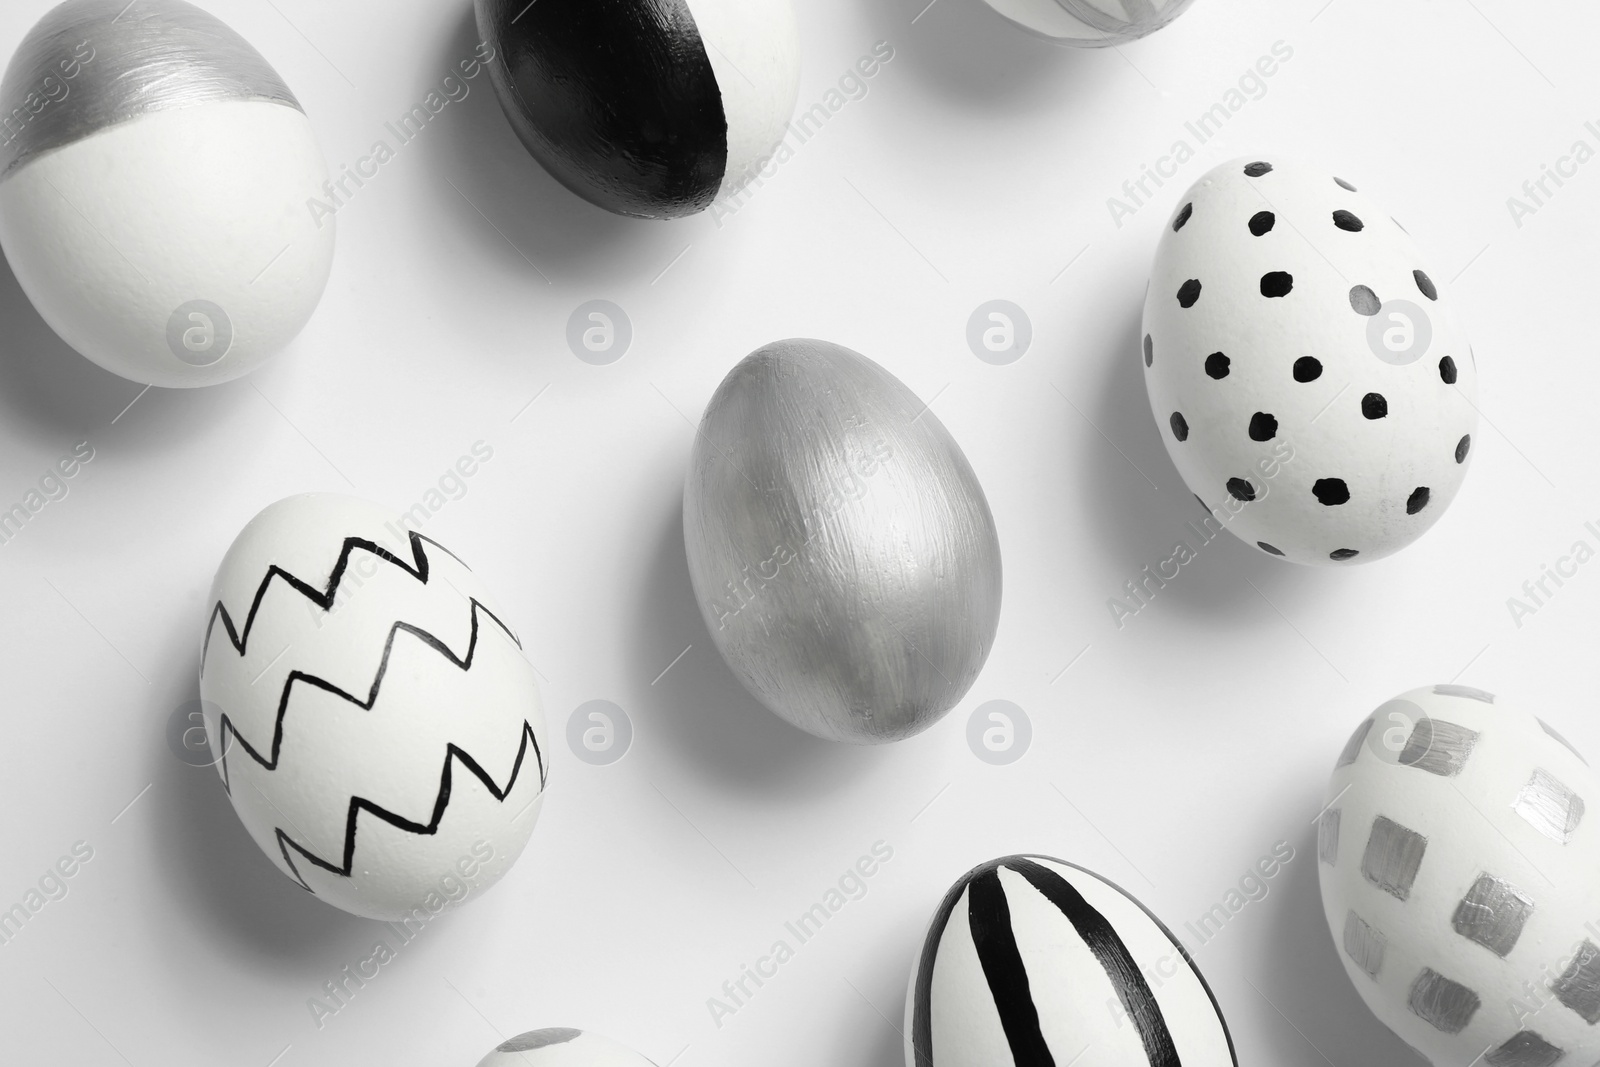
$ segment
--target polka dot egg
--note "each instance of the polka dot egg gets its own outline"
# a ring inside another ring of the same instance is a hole
[[[1449,295],[1402,226],[1348,181],[1290,161],[1239,159],[1212,170],[1186,193],[1163,232],[1146,298],[1141,355],[1150,401],[1169,453],[1186,483],[1219,523],[1264,553],[1306,564],[1347,565],[1387,556],[1416,540],[1442,515],[1462,484],[1474,443],[1477,378],[1474,357],[1450,309]]]
[[[1337,761],[1318,826],[1318,866],[1325,912],[1337,953],[1355,987],[1377,1017],[1435,1064],[1483,1064],[1489,1067],[1587,1067],[1600,1059],[1600,923],[1594,903],[1600,895],[1600,827],[1595,823],[1600,779],[1550,724],[1483,691],[1456,684],[1411,691],[1381,706],[1356,729]]]

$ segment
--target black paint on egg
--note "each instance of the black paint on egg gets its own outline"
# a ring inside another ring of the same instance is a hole
[[[906,1067],[1030,1067],[1069,1064],[1089,1045],[1099,1047],[1102,1061],[1164,1067],[1237,1067],[1237,1057],[1217,1001],[1185,948],[1164,924],[1126,891],[1088,870],[1049,857],[1016,855],[983,864],[964,875],[943,899],[930,925],[912,976],[906,1030]],[[1059,1038],[1069,1019],[1080,1021],[1066,1043]],[[1158,985],[1146,978],[1151,973],[1165,976]]]

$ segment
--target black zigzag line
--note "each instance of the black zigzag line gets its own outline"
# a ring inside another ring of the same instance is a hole
[[[246,653],[246,647],[259,609],[274,578],[279,578],[325,611],[331,610],[337,597],[337,592],[353,551],[359,548],[398,567],[424,584],[429,582],[430,564],[422,545],[425,540],[467,567],[454,553],[441,544],[415,531],[408,531],[408,540],[412,547],[414,565],[410,565],[380,545],[367,539],[351,536],[344,540],[338,560],[330,575],[327,589],[322,592],[274,564],[270,566],[254,595],[242,632],[236,629],[230,615],[220,599],[214,607],[203,644],[201,671],[203,677],[210,643],[218,617],[222,620],[230,642],[241,657]],[[521,647],[520,642],[508,629],[507,633]]]
[[[409,820],[361,797],[352,797],[348,810],[342,867],[318,856],[291,839],[281,827],[275,828],[275,834],[283,857],[298,883],[309,892],[314,892],[301,874],[289,852],[291,848],[320,868],[348,878],[352,874],[359,814],[364,810],[396,827],[416,835],[432,835],[436,833],[450,801],[454,762],[458,759],[502,804],[515,787],[528,749],[531,744],[540,770],[541,794],[546,784],[546,771],[532,726],[525,719],[519,750],[507,784],[502,789],[469,753],[452,743],[448,744],[438,792],[429,824],[424,824]]]

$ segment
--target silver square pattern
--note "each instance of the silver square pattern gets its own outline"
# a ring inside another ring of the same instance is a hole
[[[1488,874],[1481,874],[1458,905],[1453,916],[1453,927],[1458,934],[1483,946],[1504,959],[1515,946],[1527,920],[1534,910],[1534,902],[1509,883]]]
[[[1361,746],[1374,724],[1374,720],[1369,716],[1355,731],[1347,742],[1336,764],[1335,770],[1353,764],[1359,756]]]
[[[1587,765],[1587,761],[1567,739],[1542,719],[1538,719],[1537,722],[1546,734],[1560,743],[1575,755],[1579,760]]]
[[[1566,844],[1580,824],[1585,812],[1584,801],[1557,779],[1542,769],[1535,769],[1529,781],[1519,793],[1512,808],[1538,832],[1559,843]]]
[[[1350,959],[1370,977],[1376,979],[1382,967],[1387,943],[1386,937],[1371,927],[1352,910],[1348,912],[1343,934],[1343,946]]]
[[[1342,814],[1340,809],[1333,809],[1324,812],[1318,822],[1318,849],[1320,861],[1330,866],[1336,866],[1338,860]]]
[[[1472,687],[1447,684],[1434,686],[1433,692],[1437,695],[1449,696],[1480,701],[1489,704],[1493,704],[1496,698],[1493,694]]]
[[[1412,986],[1407,1005],[1414,1014],[1442,1032],[1450,1034],[1458,1033],[1468,1025],[1482,1003],[1479,996],[1469,988],[1445,977],[1429,968],[1424,968]]]
[[[1399,758],[1399,762],[1444,777],[1454,777],[1460,773],[1471,753],[1479,736],[1477,732],[1450,722],[1429,717],[1417,722]]]
[[[1561,1002],[1592,1026],[1600,1022],[1600,947],[1585,939],[1570,965],[1552,985],[1552,990]]]
[[[1407,900],[1423,859],[1427,845],[1426,838],[1380,814],[1375,820],[1362,860],[1362,872],[1369,882],[1403,901]]]
[[[1563,1058],[1565,1051],[1551,1044],[1535,1031],[1524,1030],[1516,1034],[1500,1046],[1486,1053],[1484,1058],[1489,1067],[1551,1067]]]

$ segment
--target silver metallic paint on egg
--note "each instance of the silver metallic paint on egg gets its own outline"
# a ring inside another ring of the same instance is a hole
[[[258,100],[278,103],[303,111],[295,96],[268,62],[235,30],[205,11],[181,0],[68,0],[47,12],[22,40],[0,83],[0,178],[41,153],[76,142],[103,129],[155,111],[173,110],[217,101]],[[63,63],[76,64],[77,72],[65,77]],[[47,83],[52,81],[67,88],[60,96]],[[85,46],[92,58],[82,59]]]
[[[714,394],[700,425],[684,495],[685,540],[692,583],[713,639],[730,668],[763,704],[790,723],[824,739],[864,744],[898,741],[930,727],[958,702],[976,678],[993,644],[1001,606],[1002,570],[997,532],[984,493],[963,452],[934,414],[899,380],[860,354],[827,342],[794,338],[768,345],[736,365]]]

